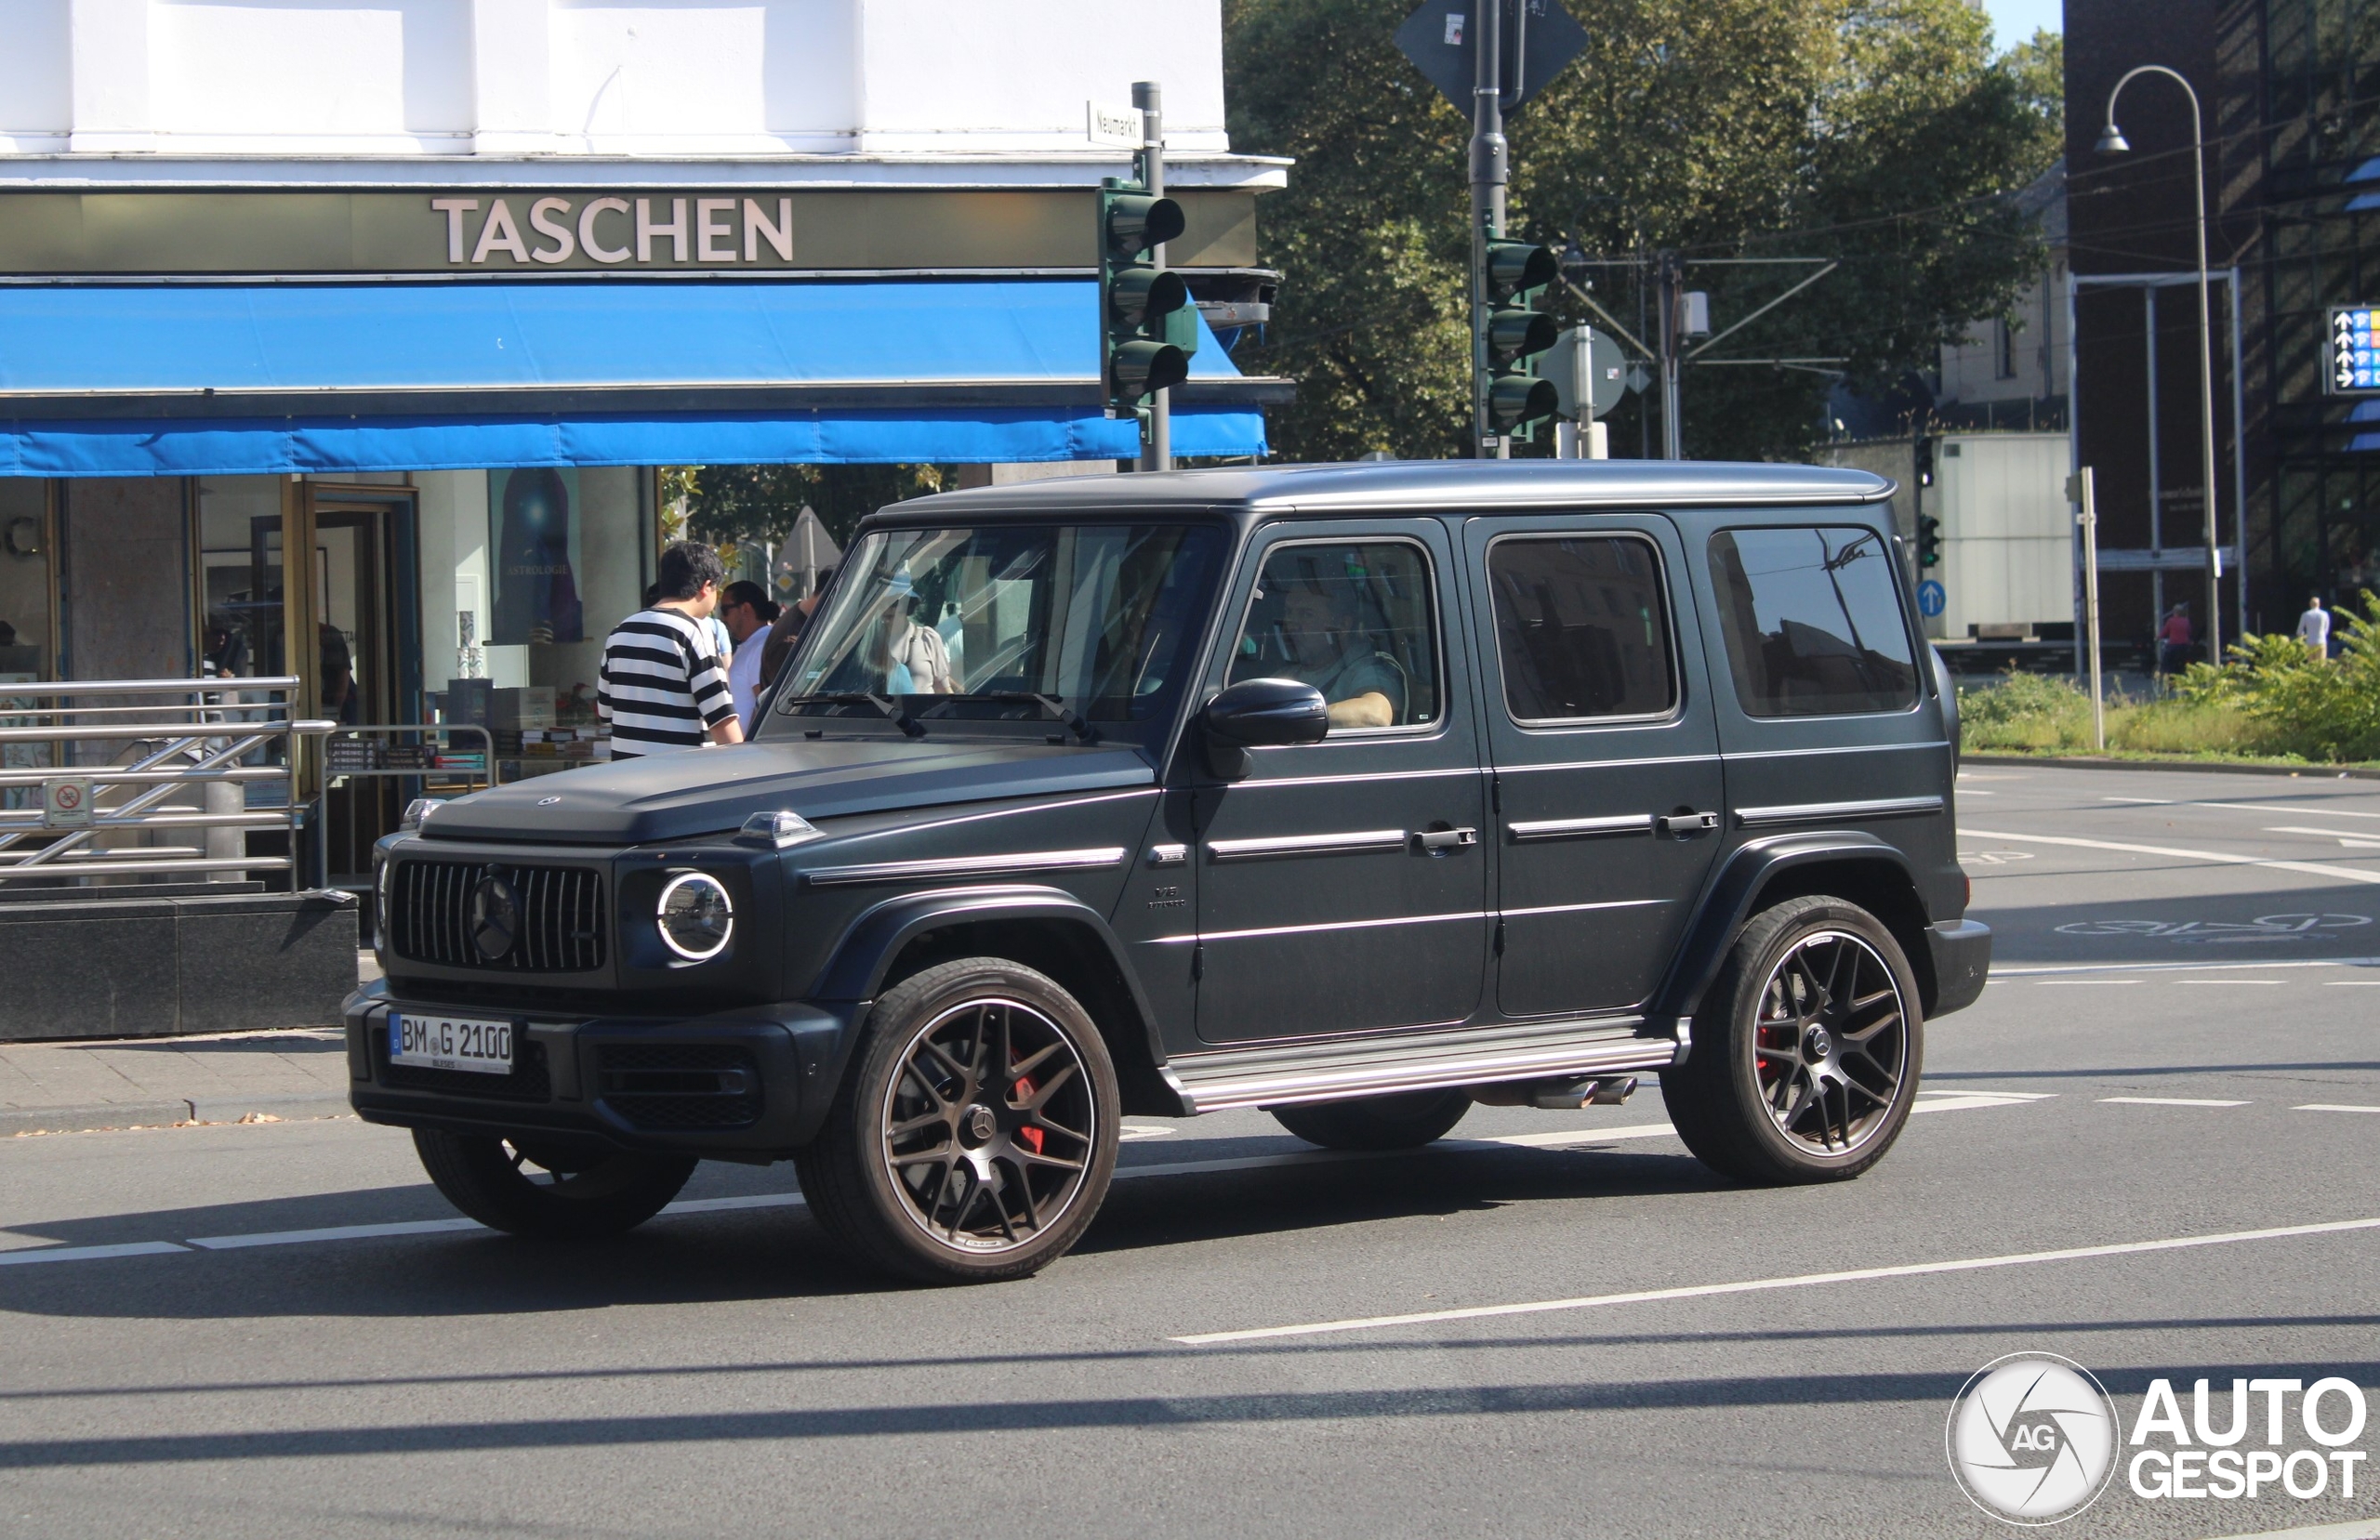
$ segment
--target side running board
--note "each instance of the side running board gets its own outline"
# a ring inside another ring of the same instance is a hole
[[[1680,1045],[1667,1035],[1645,1035],[1638,1017],[1603,1019],[1435,1032],[1301,1045],[1210,1052],[1173,1058],[1170,1067],[1194,1113],[1235,1108],[1314,1102],[1400,1091],[1664,1068],[1675,1061]]]

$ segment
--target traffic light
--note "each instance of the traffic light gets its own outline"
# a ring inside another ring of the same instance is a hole
[[[1551,248],[1521,242],[1491,241],[1485,245],[1482,290],[1488,311],[1484,324],[1489,426],[1498,433],[1510,433],[1557,415],[1560,397],[1554,382],[1534,376],[1533,357],[1553,346],[1560,334],[1555,319],[1534,309],[1535,294],[1556,276],[1557,261]]]
[[[1149,194],[1143,183],[1111,178],[1104,180],[1098,198],[1103,375],[1108,404],[1121,415],[1138,415],[1148,395],[1183,382],[1197,344],[1197,317],[1183,280],[1148,258],[1151,249],[1181,235],[1186,226],[1181,206],[1171,199]]]
[[[1923,516],[1918,520],[1917,535],[1917,549],[1918,564],[1921,569],[1932,569],[1941,564],[1940,519],[1930,516]]]

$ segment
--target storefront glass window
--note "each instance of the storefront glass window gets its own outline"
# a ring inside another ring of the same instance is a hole
[[[46,679],[52,671],[53,572],[46,483],[35,479],[0,479],[0,725],[32,725],[35,718],[13,717],[11,711],[33,709],[39,702],[8,694],[7,684]],[[51,760],[47,744],[0,744],[0,769],[20,770],[48,768]],[[39,805],[38,787],[0,787],[0,807],[17,809]]]
[[[551,691],[555,726],[590,724],[603,641],[613,625],[640,608],[650,575],[653,539],[648,471],[631,467],[540,467],[489,471],[486,487],[488,596],[485,636],[492,677],[500,684],[528,686],[541,705],[545,691]]]

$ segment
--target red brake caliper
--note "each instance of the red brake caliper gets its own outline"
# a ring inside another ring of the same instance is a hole
[[[1028,1125],[1017,1130],[1016,1139],[1037,1154],[1043,1153],[1044,1129]],[[1015,1089],[1018,1100],[1028,1100],[1036,1089],[1029,1076],[1015,1081]]]

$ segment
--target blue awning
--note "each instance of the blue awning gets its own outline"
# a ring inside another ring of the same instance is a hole
[[[0,476],[100,476],[611,465],[832,462],[968,462],[1122,458],[1136,452],[1133,425],[1105,417],[1099,402],[1095,284],[1080,281],[615,282],[51,285],[0,288]],[[1241,376],[1204,325],[1189,384],[1177,392],[1172,441],[1178,455],[1247,455],[1265,452],[1260,383]]]

